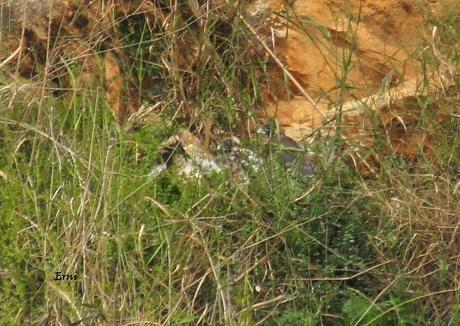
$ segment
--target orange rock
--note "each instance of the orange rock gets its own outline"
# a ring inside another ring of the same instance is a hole
[[[419,89],[422,72],[417,60],[422,48],[421,36],[425,28],[430,36],[430,27],[426,25],[421,10],[410,0],[351,1],[343,0],[298,0],[287,6],[288,1],[256,1],[250,6],[249,15],[264,12],[271,19],[266,19],[260,24],[268,24],[269,28],[260,28],[261,33],[265,31],[264,39],[308,94],[318,102],[316,109],[292,83],[286,83],[286,79],[278,66],[269,63],[267,86],[263,114],[265,118],[276,117],[289,136],[300,141],[317,129],[323,128],[327,121],[333,119],[337,109],[343,108],[346,138],[362,147],[373,146],[375,128],[379,125],[384,128],[394,151],[412,160],[422,152],[430,152],[430,137],[414,127],[422,109],[418,105],[408,110],[408,102],[415,95],[420,95]],[[372,119],[363,112],[369,109],[377,113]],[[434,11],[439,4],[426,3],[428,9]],[[433,79],[433,85],[439,84],[435,73],[429,72]],[[452,0],[438,1],[438,3],[452,4]],[[277,14],[270,16],[269,10]]]

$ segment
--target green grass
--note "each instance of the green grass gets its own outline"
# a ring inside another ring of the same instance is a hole
[[[27,94],[21,94],[10,104],[15,89],[4,87],[0,94],[0,197],[0,324],[5,325],[29,324],[184,325],[422,325],[456,325],[460,320],[458,241],[460,141],[459,116],[454,110],[444,121],[435,121],[428,115],[421,118],[420,128],[430,128],[435,160],[421,155],[416,162],[396,156],[383,133],[369,153],[386,153],[376,176],[367,179],[353,167],[340,142],[319,140],[312,148],[319,158],[317,175],[308,178],[294,177],[278,162],[266,161],[263,170],[252,175],[248,185],[235,182],[226,174],[188,180],[170,169],[156,177],[147,176],[160,157],[160,144],[182,127],[190,127],[198,134],[205,134],[205,121],[210,121],[216,129],[236,132],[253,120],[253,109],[260,100],[259,87],[264,65],[247,54],[247,33],[237,19],[233,25],[224,19],[213,18],[203,33],[193,35],[207,50],[198,58],[193,71],[169,71],[162,66],[145,65],[149,61],[161,62],[158,57],[174,44],[173,39],[192,31],[181,29],[175,35],[148,30],[142,17],[135,17],[121,27],[124,42],[136,45],[126,50],[133,63],[127,75],[148,105],[158,98],[168,103],[162,117],[173,122],[126,131],[118,125],[107,104],[102,84],[96,78],[60,97],[48,95],[30,102]],[[443,107],[455,109],[459,104],[457,84],[453,95],[441,98]],[[448,19],[445,38],[451,42],[458,34],[454,22]],[[149,52],[142,41],[161,36],[163,42]],[[78,276],[76,281],[54,281],[57,271]],[[146,78],[157,84],[157,88],[142,92]],[[183,99],[193,100],[189,108],[176,114]],[[10,78],[1,74],[2,83],[7,86]],[[449,54],[455,62],[458,55],[453,51]],[[180,17],[177,24],[188,19]]]

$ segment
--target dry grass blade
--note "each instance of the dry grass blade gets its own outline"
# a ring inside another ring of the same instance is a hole
[[[33,132],[46,139],[49,140],[56,146],[71,156],[71,157],[74,162],[78,161],[82,163],[87,170],[91,170],[89,163],[79,156],[70,148],[66,146],[50,135],[43,131],[27,123],[21,122],[0,118],[0,123],[12,126],[18,126],[26,130]]]
[[[400,308],[410,303],[434,296],[450,293],[455,293],[459,291],[460,291],[460,288],[454,288],[456,289],[452,289],[434,292],[419,296],[416,297],[401,303],[385,311],[372,319],[368,322],[363,325],[365,326],[372,325],[373,323],[387,314]]]
[[[1,68],[6,65],[11,61],[16,58],[16,56],[20,53],[21,49],[21,47],[18,47],[12,54],[1,63],[0,64],[0,68]]]

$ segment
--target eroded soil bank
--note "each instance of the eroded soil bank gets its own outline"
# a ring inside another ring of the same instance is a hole
[[[275,0],[271,1],[255,1],[248,7],[248,16],[265,18],[257,22],[263,40],[273,52],[264,99],[264,112],[267,118],[276,117],[289,136],[299,141],[308,141],[310,136],[321,131],[323,135],[335,134],[338,121],[343,130],[349,148],[348,153],[363,170],[368,172],[378,168],[382,153],[368,154],[368,149],[376,142],[375,130],[379,129],[385,133],[394,151],[402,156],[414,160],[419,154],[430,155],[432,151],[431,135],[421,128],[422,112],[428,111],[432,118],[442,121],[453,109],[440,103],[422,104],[425,95],[440,92],[445,94],[453,83],[455,68],[445,60],[439,49],[439,29],[434,22],[445,14],[459,9],[455,1],[416,1],[400,0],[374,1],[315,1],[299,0],[293,2]],[[276,62],[277,57],[283,65]]]
[[[258,109],[261,120],[276,116],[288,135],[299,141],[304,141],[316,131],[323,130],[325,134],[335,132],[333,127],[338,112],[343,112],[348,139],[359,138],[359,143],[368,146],[372,140],[362,114],[366,109],[382,112],[382,123],[389,127],[389,136],[395,144],[407,144],[397,149],[401,154],[413,157],[417,147],[424,148],[427,137],[418,133],[415,137],[408,126],[416,125],[413,110],[407,116],[404,104],[390,106],[393,101],[401,102],[428,91],[427,80],[432,85],[432,89],[449,88],[451,68],[436,50],[437,36],[435,26],[428,23],[426,17],[438,17],[451,10],[458,10],[456,2],[451,0],[435,1],[390,0],[380,1],[349,1],[341,0],[319,1],[301,0],[293,1],[277,0],[265,1],[257,0],[244,5],[243,18],[252,32],[248,31],[257,56],[266,57],[268,69],[262,81],[263,103]],[[142,14],[168,32],[171,14],[146,1],[122,1],[115,3],[90,2],[77,6],[74,2],[62,0],[48,1],[25,0],[2,6],[2,44],[0,54],[4,61],[4,67],[8,64],[26,78],[33,78],[40,66],[50,66],[54,75],[64,74],[70,63],[78,61],[84,65],[78,80],[80,85],[95,77],[103,79],[108,102],[120,122],[139,108],[142,96],[131,89],[125,75],[130,60],[121,50],[120,35],[114,28],[119,17]],[[162,53],[158,60],[171,63],[165,69],[171,74],[183,78],[177,71],[192,71],[201,51],[192,36],[187,34],[175,40],[178,44]],[[182,11],[198,18],[205,7],[189,4]],[[226,1],[213,1],[212,5],[217,14],[225,15]],[[428,68],[424,63],[428,54],[439,61]],[[99,70],[95,52],[101,53],[103,68]],[[64,41],[57,42],[57,34],[65,36]]]
[[[423,65],[423,57],[436,46],[436,34],[432,34],[434,26],[427,23],[426,16],[431,15],[435,17],[443,14],[450,7],[453,11],[457,7],[453,1],[429,1],[423,2],[394,0],[382,1],[307,1],[299,0],[288,6],[286,1],[256,1],[248,9],[249,14],[256,16],[269,9],[272,13],[264,22],[265,40],[295,79],[313,97],[314,103],[305,98],[290,78],[283,78],[282,70],[274,64],[270,72],[272,77],[266,92],[266,108],[268,116],[276,116],[292,137],[300,140],[322,126],[337,113],[337,108],[341,107],[345,111],[357,108],[356,99],[363,99],[364,104],[374,110],[378,110],[393,99],[399,100],[421,94],[424,82],[428,79],[437,86],[448,83],[446,75],[440,76],[438,71],[431,70]]]

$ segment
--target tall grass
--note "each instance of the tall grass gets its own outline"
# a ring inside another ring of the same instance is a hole
[[[216,9],[202,18],[180,2],[162,3],[170,21],[161,27],[152,25],[141,13],[116,20],[126,64],[127,85],[146,106],[163,103],[159,116],[166,122],[122,129],[110,109],[101,78],[80,79],[81,63],[69,66],[59,85],[72,85],[56,93],[48,91],[52,61],[50,57],[31,81],[5,71],[0,76],[0,273],[0,324],[5,325],[27,324],[72,325],[199,325],[321,325],[458,324],[460,317],[459,278],[460,144],[458,83],[445,93],[420,97],[420,118],[415,126],[431,135],[432,155],[418,155],[416,161],[397,156],[381,125],[375,125],[378,140],[364,155],[380,154],[380,169],[371,177],[366,177],[350,163],[342,141],[320,140],[310,148],[317,156],[317,171],[313,177],[295,176],[278,161],[265,159],[262,170],[251,175],[249,184],[238,183],[225,173],[187,180],[172,169],[156,176],[148,175],[161,156],[161,144],[180,128],[188,128],[211,147],[216,141],[216,129],[240,135],[256,122],[254,109],[260,101],[260,84],[264,79],[265,60],[255,59],[249,44],[254,41],[244,23],[230,12]],[[443,44],[439,49],[452,65],[458,65],[458,17],[439,22]],[[444,113],[442,119],[433,119],[425,102],[435,103]],[[254,141],[247,144],[263,156],[268,149]],[[342,90],[346,92],[346,76],[350,57],[345,57]],[[106,50],[94,46],[94,56],[101,61]],[[436,65],[438,57],[424,57],[422,64]],[[57,273],[75,276],[75,280],[55,280]]]

